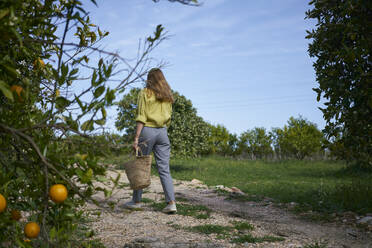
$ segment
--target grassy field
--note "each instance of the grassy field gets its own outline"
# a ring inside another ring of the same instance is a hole
[[[186,180],[198,179],[210,186],[219,185],[230,187],[234,186],[239,188],[249,196],[246,200],[259,199],[262,197],[268,197],[272,198],[277,202],[287,203],[290,202],[295,202],[300,204],[300,211],[307,210],[314,210],[320,212],[327,213],[349,211],[353,211],[360,214],[372,213],[372,174],[353,172],[346,169],[344,164],[340,162],[324,161],[299,161],[295,160],[291,161],[272,162],[243,160],[235,160],[230,158],[216,157],[207,157],[196,159],[171,159],[170,165],[172,178]],[[120,164],[120,158],[114,158],[110,163]]]
[[[358,173],[348,171],[343,163],[327,161],[293,161],[271,162],[243,160],[235,160],[228,158],[212,157],[197,159],[175,159],[171,160],[171,172],[173,177],[177,179],[190,180],[194,178],[198,179],[211,186],[216,185],[233,186],[237,187],[249,195],[256,195],[258,199],[263,196],[270,197],[279,202],[293,202],[300,203],[302,208],[306,208],[322,212],[353,211],[362,214],[372,212],[372,174]]]

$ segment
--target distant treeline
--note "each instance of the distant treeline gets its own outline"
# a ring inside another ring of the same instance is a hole
[[[315,124],[301,117],[296,118],[292,117],[288,121],[287,125],[281,128],[273,128],[269,131],[262,127],[257,127],[248,130],[239,135],[231,134],[223,125],[209,125],[210,130],[210,134],[208,138],[208,148],[205,154],[216,154],[226,156],[236,156],[251,159],[292,159],[319,158],[323,158],[327,155],[325,148],[326,139],[324,138],[323,133],[319,130]]]
[[[192,157],[207,155],[214,155],[231,156],[252,159],[287,159],[324,158],[328,153],[325,145],[330,143],[316,125],[302,117],[295,118],[291,117],[283,128],[273,128],[269,130],[257,127],[246,131],[239,135],[230,133],[223,125],[213,125],[203,120],[197,113],[190,100],[181,95],[177,92],[173,92],[175,100],[173,107],[172,121],[170,126],[168,132],[172,147],[171,151],[173,155],[179,156]],[[136,109],[136,100],[140,89],[134,88],[128,94],[123,97],[118,106],[119,114],[116,123],[116,128],[125,132],[121,138],[122,142],[129,144],[132,142],[134,136]]]

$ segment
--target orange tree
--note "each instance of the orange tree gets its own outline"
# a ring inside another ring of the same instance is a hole
[[[98,44],[109,33],[99,29],[90,19],[81,2],[76,0],[2,0],[0,6],[0,191],[7,203],[6,208],[0,214],[0,247],[97,247],[91,237],[93,233],[83,225],[86,214],[81,207],[88,201],[99,204],[91,197],[100,189],[109,197],[112,191],[97,187],[92,183],[96,180],[102,180],[106,169],[97,162],[99,156],[105,153],[105,144],[91,137],[92,131],[97,132],[106,122],[106,109],[113,104],[117,94],[123,92],[127,85],[141,79],[145,75],[150,59],[149,54],[164,38],[163,28],[159,24],[153,36],[148,37],[143,43],[138,58],[130,63],[117,54],[101,50]],[[67,187],[68,197],[63,202],[55,203],[49,199],[49,188],[55,184],[61,184]],[[35,239],[27,240],[23,230],[27,222],[35,222],[40,228],[40,233]],[[23,218],[18,221],[12,218],[12,210],[21,211]],[[74,135],[80,136],[85,139],[70,138]],[[114,188],[118,181],[117,177],[114,181]],[[186,4],[190,1],[178,1]]]
[[[318,85],[314,90],[317,94],[317,100],[325,98],[324,108],[320,108],[323,113],[326,124],[324,131],[328,139],[334,141],[330,144],[330,149],[338,158],[346,160],[349,166],[372,171],[372,63],[371,59],[372,41],[372,34],[371,30],[372,22],[372,2],[363,0],[345,0],[341,1],[325,0],[310,0],[311,9],[305,13],[307,18],[316,20],[316,28],[308,32],[307,38],[311,40],[308,51],[310,56],[314,58],[313,64],[316,74]]]

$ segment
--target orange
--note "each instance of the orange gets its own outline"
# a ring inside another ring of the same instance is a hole
[[[17,221],[21,219],[22,216],[21,215],[20,211],[16,210],[12,210],[11,213],[11,217],[12,219]]]
[[[60,184],[56,184],[52,186],[49,191],[49,195],[53,202],[54,201],[56,203],[61,203],[65,200],[66,200],[68,193],[67,189],[64,185]]]
[[[13,92],[15,91],[19,97],[21,97],[21,93],[23,90],[23,88],[21,86],[17,85],[12,85],[10,89],[11,89],[12,93]]]
[[[2,194],[0,194],[0,213],[4,211],[6,207],[7,203],[6,200]]]
[[[39,58],[35,60],[33,64],[34,68],[34,69],[36,68],[40,68],[38,67],[42,68],[45,67],[45,64],[43,60]]]
[[[24,232],[27,238],[36,238],[39,234],[40,230],[40,226],[36,223],[34,222],[30,222],[26,224],[24,228]]]

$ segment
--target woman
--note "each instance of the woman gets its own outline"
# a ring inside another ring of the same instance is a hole
[[[143,154],[144,155],[149,155],[153,150],[161,182],[165,195],[165,199],[168,204],[162,211],[166,213],[174,213],[177,211],[174,193],[174,188],[169,168],[170,150],[170,144],[167,132],[167,128],[170,125],[172,109],[172,104],[174,101],[171,89],[164,76],[161,70],[157,68],[152,68],[148,74],[146,87],[140,91],[138,98],[138,104],[136,121],[137,125],[133,147],[135,150],[139,147]],[[125,207],[133,209],[134,208],[141,208],[142,190],[134,190],[132,200],[126,203]]]

